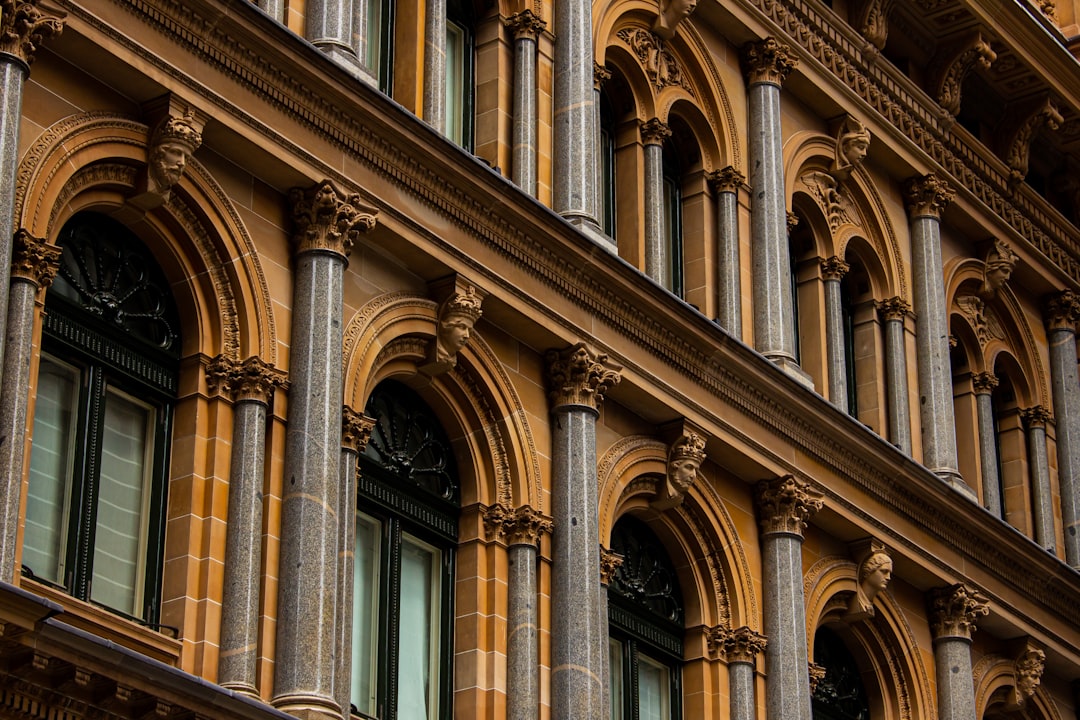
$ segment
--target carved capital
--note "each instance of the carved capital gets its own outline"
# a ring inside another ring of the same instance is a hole
[[[1046,297],[1043,304],[1044,308],[1044,320],[1049,330],[1067,330],[1075,333],[1076,322],[1080,319],[1080,295],[1067,290]]]
[[[604,394],[619,383],[621,368],[611,363],[607,355],[595,353],[584,344],[580,343],[560,351],[549,350],[546,356],[549,397],[552,409],[567,405],[580,405],[598,409],[603,400]]]
[[[971,378],[973,390],[975,394],[991,394],[999,383],[998,378],[993,373],[987,372],[980,372],[972,375]]]
[[[603,586],[609,586],[617,571],[623,564],[624,560],[623,556],[607,548],[600,546],[600,581]]]
[[[791,234],[799,224],[800,220],[798,215],[790,211],[786,213],[786,227],[789,237]]]
[[[1040,405],[1036,405],[1021,410],[1020,413],[1023,423],[1030,428],[1041,428],[1045,429],[1046,425],[1051,421],[1052,415],[1047,407]]]
[[[356,411],[345,404],[342,408],[342,448],[350,450],[358,454],[363,453],[370,438],[376,420]]]
[[[515,40],[522,39],[536,40],[539,34],[545,30],[547,26],[545,21],[540,18],[528,8],[505,19],[504,24],[514,35]]]
[[[1046,656],[1044,651],[1031,641],[1027,639],[1014,660],[1014,676],[1013,705],[1018,707],[1024,705],[1027,699],[1033,696],[1041,682],[1041,678],[1044,672]]]
[[[823,505],[822,496],[811,489],[809,484],[800,481],[790,475],[758,482],[755,491],[755,496],[759,519],[763,535],[779,533],[802,535],[808,521]]]
[[[708,629],[707,641],[710,652],[720,656],[729,664],[736,663],[754,664],[757,655],[765,650],[767,646],[767,639],[747,626],[735,629],[719,626]]]
[[[1034,102],[1026,104],[1019,109],[1008,125],[1009,129],[1004,135],[1005,160],[1010,169],[1010,182],[1017,184],[1025,178],[1028,172],[1031,143],[1040,129],[1044,127],[1057,131],[1065,120],[1049,97],[1042,97]]]
[[[206,369],[207,384],[210,389],[232,398],[235,402],[252,401],[268,404],[271,394],[275,388],[286,386],[286,376],[284,372],[263,361],[258,356],[253,356],[242,362],[235,362],[222,354],[212,359]]]
[[[648,145],[662,145],[664,141],[670,137],[672,133],[668,125],[662,122],[657,117],[640,123],[640,132],[643,144]]]
[[[932,86],[934,96],[941,107],[954,116],[959,112],[961,105],[961,89],[964,80],[972,68],[977,64],[987,70],[997,57],[990,44],[978,30],[945,49],[936,64],[935,81]]]
[[[748,84],[752,85],[762,83],[767,83],[781,86],[786,78],[797,65],[798,61],[789,47],[779,42],[774,37],[769,37],[762,40],[748,43],[742,49],[742,65]]]
[[[315,251],[331,252],[347,258],[360,234],[371,230],[376,223],[377,209],[363,203],[359,194],[344,195],[329,179],[307,189],[293,188],[290,193],[295,229],[293,240],[296,254]]]
[[[0,54],[13,56],[29,68],[35,58],[36,51],[42,43],[58,37],[63,31],[66,14],[43,9],[39,0],[0,0]]]
[[[594,89],[599,90],[605,82],[611,79],[612,75],[611,71],[605,66],[594,61],[593,65],[594,75]]]
[[[853,25],[871,44],[879,50],[884,50],[888,33],[888,17],[895,0],[859,0],[856,4],[853,17]]]
[[[39,290],[46,290],[51,284],[59,268],[62,248],[49,244],[43,239],[36,238],[23,228],[14,232],[12,254],[11,277],[24,279],[36,285]]]
[[[827,668],[823,666],[813,663],[808,663],[808,674],[809,678],[810,694],[813,695],[816,691],[817,687],[823,679],[824,680],[827,674]]]
[[[935,175],[931,173],[911,178],[905,183],[904,192],[909,214],[912,219],[925,216],[929,216],[939,219],[944,210],[955,196],[955,192],[950,186]]]
[[[746,186],[746,179],[744,175],[732,166],[727,167],[708,173],[707,180],[713,191],[718,194],[726,192],[735,193]]]
[[[838,282],[850,271],[850,265],[837,256],[832,257],[822,260],[820,264],[823,280],[834,280]]]
[[[885,321],[894,320],[903,320],[911,313],[911,304],[899,296],[895,296],[876,303],[877,310]]]
[[[970,639],[978,618],[990,613],[986,598],[977,591],[966,587],[962,584],[956,584],[951,586],[932,589],[929,593],[929,614],[932,633],[934,639],[953,637]]]
[[[483,520],[489,537],[503,541],[508,545],[537,545],[541,536],[553,532],[553,520],[527,505],[512,509],[501,502],[486,508],[483,513]]]

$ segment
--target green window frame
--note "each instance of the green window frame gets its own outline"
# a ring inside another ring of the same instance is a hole
[[[448,0],[447,5],[445,49],[445,112],[446,134],[454,143],[472,152],[474,143],[473,126],[475,74],[474,60],[475,48],[472,13],[467,5],[468,0]]]
[[[677,151],[673,144],[666,142],[663,147],[663,177],[664,237],[667,248],[668,265],[665,269],[664,285],[673,294],[680,298],[685,296],[685,281],[683,236],[682,171],[677,161]]]

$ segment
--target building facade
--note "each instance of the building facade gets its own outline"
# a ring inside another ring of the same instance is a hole
[[[1080,4],[1075,0],[603,0],[597,3],[423,0],[0,0],[0,194],[2,362],[0,390],[0,718],[157,717],[495,719],[975,720],[1080,718],[1080,97]]]

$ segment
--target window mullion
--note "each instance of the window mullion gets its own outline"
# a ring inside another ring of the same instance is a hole
[[[91,366],[88,371],[81,415],[84,423],[80,433],[82,447],[78,453],[72,492],[74,497],[72,525],[76,528],[71,538],[71,550],[74,560],[69,571],[71,591],[75,597],[84,600],[89,598],[92,573],[92,561],[97,512],[98,480],[100,472],[105,394],[105,378],[101,367]]]
[[[400,615],[401,557],[401,523],[394,518],[389,518],[385,525],[386,566],[383,576],[386,578],[384,626],[383,635],[386,639],[384,648],[387,654],[385,665],[379,681],[382,703],[379,716],[393,718],[397,716],[397,707],[400,625],[398,620]]]

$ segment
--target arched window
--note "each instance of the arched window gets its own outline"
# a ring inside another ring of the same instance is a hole
[[[35,409],[23,549],[23,570],[26,575],[60,587],[78,599],[86,600],[150,624],[158,618],[170,431],[177,386],[180,346],[178,314],[164,274],[139,238],[117,221],[98,213],[82,212],[70,219],[57,240],[62,252],[59,273],[47,294]]]
[[[814,641],[814,664],[825,668],[825,676],[818,681],[812,697],[812,716],[814,720],[870,720],[869,703],[855,659],[842,640],[835,632],[826,627],[818,628]]]
[[[433,414],[414,391],[390,379],[375,387],[364,413],[376,420],[370,440],[360,458],[354,563],[351,703],[362,717],[395,717],[401,720],[438,720],[452,717],[451,682],[453,611],[452,586],[460,504],[458,480],[449,441]]]
[[[615,574],[608,590],[610,631],[609,638],[612,719],[617,720],[670,720],[681,717],[681,672],[684,612],[675,570],[659,540],[644,522],[627,515],[618,521],[612,531],[611,549],[623,557],[623,562]]]

